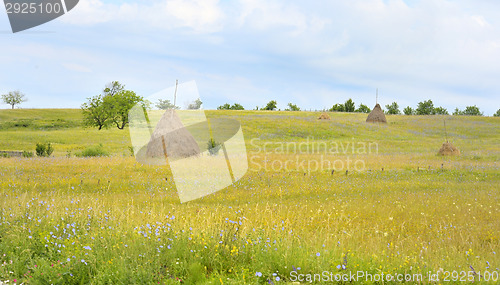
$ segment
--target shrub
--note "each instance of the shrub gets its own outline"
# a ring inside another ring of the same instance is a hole
[[[500,117],[500,109],[496,110],[498,111],[492,116],[499,117]]]
[[[87,147],[87,148],[80,152],[75,153],[75,156],[80,157],[94,157],[109,156],[109,152],[105,151],[102,144],[99,144],[99,145]]]
[[[38,143],[37,142],[35,151],[37,156],[41,157],[45,156],[46,150],[46,145],[42,143]]]
[[[29,158],[34,156],[34,153],[32,152],[27,151],[23,151],[22,156],[22,157]]]
[[[36,146],[35,151],[37,156],[40,157],[48,157],[53,153],[54,149],[50,142],[45,144],[43,143],[37,143]]]
[[[207,144],[208,146],[208,150],[211,156],[212,155],[217,155],[221,147],[221,144],[217,142],[212,138],[210,138]]]

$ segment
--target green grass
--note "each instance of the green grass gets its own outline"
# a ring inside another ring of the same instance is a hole
[[[332,121],[317,121],[318,112],[208,111],[209,117],[227,117],[239,120],[242,125],[250,158],[250,171],[235,184],[212,195],[180,205],[169,168],[140,165],[129,154],[129,131],[84,129],[79,124],[79,110],[1,110],[0,123],[11,127],[0,130],[0,150],[33,150],[37,141],[52,142],[55,148],[55,158],[0,158],[0,264],[0,280],[29,284],[179,284],[180,280],[187,284],[268,284],[269,279],[275,284],[291,282],[293,269],[303,274],[324,272],[343,273],[360,270],[375,274],[411,274],[450,271],[500,272],[500,192],[500,117],[387,116],[388,125],[365,124],[365,114],[330,113]],[[311,161],[322,159],[345,161],[349,158],[364,161],[365,169],[359,172],[351,168],[326,168],[316,171],[304,171],[291,162],[290,171],[265,169],[266,162],[282,162],[295,159],[295,153],[274,151],[285,142],[297,142],[311,147],[326,142],[348,143],[369,142],[378,143],[378,152],[367,154],[352,153],[330,154],[320,147],[319,152],[301,154],[300,159]],[[448,137],[462,152],[461,157],[441,157],[436,154],[444,140],[443,118],[447,119]],[[68,151],[75,153],[101,143],[112,156],[93,158],[65,157]],[[12,122],[32,119],[32,125],[43,125],[58,119],[68,122],[67,126],[42,129],[14,126]],[[461,282],[429,282],[425,278],[422,284],[457,283]],[[269,152],[256,152],[265,145]]]

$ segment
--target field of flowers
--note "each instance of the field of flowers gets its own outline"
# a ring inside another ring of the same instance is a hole
[[[50,111],[33,114],[23,109],[22,119],[32,122],[28,127],[16,126],[16,110],[1,110],[0,115],[0,150],[33,150],[28,141],[49,141],[55,143],[55,158],[0,158],[0,281],[10,284],[288,284],[296,282],[300,274],[306,284],[309,277],[326,272],[339,276],[359,271],[374,275],[422,275],[421,284],[459,284],[464,271],[466,280],[495,285],[500,270],[500,120],[496,118],[447,117],[448,137],[463,152],[461,157],[440,157],[435,155],[443,141],[442,117],[388,116],[388,126],[366,125],[361,114],[331,114],[332,121],[318,122],[314,112],[261,112],[215,111],[208,113],[215,117],[231,117],[241,121],[248,148],[250,171],[233,185],[207,197],[180,204],[169,168],[140,165],[128,152],[129,139],[126,131],[82,129],[78,124],[78,110],[61,110],[69,115],[64,127],[40,128],[41,120],[47,125],[59,118],[51,118]],[[363,161],[362,169],[333,166],[311,170],[297,166],[297,157],[304,161]],[[335,154],[320,142],[333,142],[341,144],[370,142],[378,144],[377,150],[366,153],[351,148]],[[76,158],[70,152],[101,143],[113,156],[96,158]],[[278,149],[283,142],[301,142],[318,150],[299,154]],[[359,279],[368,284],[395,284],[399,282]],[[439,274],[439,282],[430,281],[429,273]],[[286,169],[280,166],[287,161],[296,161]],[[340,283],[357,283],[351,279]],[[313,283],[328,283],[317,279]]]

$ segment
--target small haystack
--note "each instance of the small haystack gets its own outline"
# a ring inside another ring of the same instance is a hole
[[[438,153],[439,155],[448,156],[452,155],[453,156],[457,155],[456,156],[460,155],[460,150],[457,148],[452,144],[448,142],[444,142]]]
[[[318,120],[329,120],[331,119],[328,113],[324,112],[318,117]]]
[[[201,152],[197,143],[189,131],[185,128],[175,110],[167,110],[157,124],[153,133],[147,146],[146,155],[148,157],[153,157],[160,158],[165,157],[165,149],[168,158],[183,158],[193,156],[198,154]]]
[[[366,122],[377,123],[387,123],[387,121],[384,113],[379,104],[377,103],[376,105],[368,116],[366,120]]]

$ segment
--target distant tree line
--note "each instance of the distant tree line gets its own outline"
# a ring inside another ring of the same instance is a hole
[[[433,102],[429,99],[418,103],[417,107],[414,109],[409,106],[406,107],[401,111],[397,102],[393,102],[390,104],[385,105],[385,114],[396,115],[402,114],[409,115],[450,115],[446,108],[439,106],[435,107]],[[335,112],[349,112],[370,113],[371,109],[365,104],[360,104],[357,108],[355,103],[351,98],[342,103],[335,104],[326,111]],[[452,115],[482,116],[484,115],[477,106],[468,106],[463,110],[456,108]],[[235,103],[231,105],[227,103],[216,108],[219,110],[244,110],[242,105]],[[272,111],[277,109],[277,100],[271,100],[263,107],[259,109]],[[289,102],[285,111],[298,111],[302,110],[295,104]],[[492,116],[500,117],[500,109]],[[253,110],[259,110],[258,106]]]

